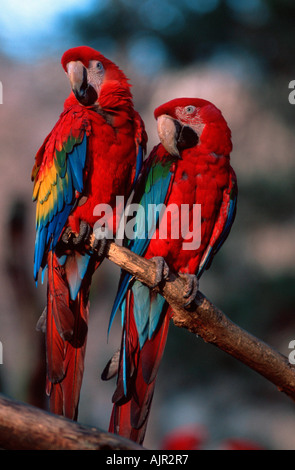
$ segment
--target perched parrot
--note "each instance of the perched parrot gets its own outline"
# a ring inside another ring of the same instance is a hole
[[[63,110],[58,121],[36,154],[32,175],[34,183],[33,198],[36,203],[36,234],[34,260],[34,276],[37,283],[38,273],[42,269],[42,282],[47,267],[47,306],[39,322],[39,327],[46,332],[47,376],[46,392],[50,397],[50,410],[57,414],[62,414],[71,419],[76,419],[81,385],[83,375],[89,305],[89,293],[92,275],[102,260],[90,249],[89,235],[98,219],[95,208],[99,204],[106,204],[113,208],[113,225],[109,222],[115,237],[118,221],[124,208],[124,203],[116,204],[116,196],[128,197],[139,173],[145,151],[147,138],[142,120],[134,108],[130,85],[125,75],[116,65],[92,48],[82,46],[70,49],[63,54],[61,62],[73,90],[65,101]]]
[[[236,213],[237,183],[235,174],[230,165],[231,133],[220,110],[207,100],[192,98],[179,98],[163,104],[155,110],[160,141],[145,162],[136,186],[133,200],[145,209],[137,210],[134,239],[126,239],[125,245],[139,255],[155,261],[157,268],[157,283],[167,276],[170,270],[180,273],[185,279],[184,305],[192,304],[198,289],[198,281],[205,269],[209,268],[213,258],[229,234]],[[117,374],[117,384],[113,399],[113,407],[109,430],[141,443],[144,439],[157,373],[165,346],[170,318],[173,312],[162,296],[133,278],[126,271],[122,271],[117,293],[110,319],[110,327],[118,308],[122,314],[122,333],[121,348],[108,363],[101,377],[106,380]],[[189,218],[184,231],[179,220],[181,207],[188,209]],[[162,213],[154,209],[160,204],[164,204]],[[202,212],[194,211],[193,207],[199,207]],[[193,237],[198,229],[200,237]]]

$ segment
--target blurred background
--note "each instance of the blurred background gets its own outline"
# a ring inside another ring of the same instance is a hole
[[[33,280],[33,262],[35,215],[30,176],[36,152],[57,120],[69,91],[69,84],[60,64],[60,56],[67,48],[84,44],[94,47],[119,65],[130,79],[136,108],[144,119],[149,136],[148,151],[157,141],[153,109],[171,98],[186,96],[208,99],[221,109],[232,131],[233,141],[232,164],[239,180],[239,196],[237,217],[230,236],[208,272],[203,275],[200,287],[203,293],[235,322],[284,354],[289,355],[289,342],[295,338],[295,184],[294,133],[295,107],[289,103],[289,82],[295,79],[294,59],[295,7],[293,0],[92,0],[68,0],[61,2],[54,0],[13,0],[0,6],[0,78],[3,89],[3,102],[0,106],[0,263],[0,339],[3,345],[3,363],[0,367],[0,392],[44,408],[44,334],[35,331],[35,325],[46,303],[46,286],[36,287]],[[205,449],[233,448],[295,449],[295,404],[263,378],[221,351],[189,333],[172,326],[158,378],[145,444],[149,449],[180,447],[179,439],[184,439],[186,446]],[[79,422],[107,430],[115,382],[101,382],[100,375],[107,361],[119,345],[120,327],[116,321],[107,342],[108,322],[120,269],[105,259],[92,284],[89,333],[84,380],[81,394]]]

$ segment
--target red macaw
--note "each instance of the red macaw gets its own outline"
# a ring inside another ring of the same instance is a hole
[[[231,133],[221,112],[211,103],[202,99],[179,98],[162,105],[154,111],[158,124],[158,131],[161,143],[154,148],[146,161],[135,190],[134,201],[143,206],[144,211],[138,210],[136,222],[137,231],[133,240],[126,240],[126,246],[139,255],[156,261],[159,282],[170,270],[181,273],[187,281],[184,296],[184,305],[192,304],[198,289],[198,281],[205,269],[209,267],[214,256],[228,236],[236,212],[237,184],[235,173],[230,165]],[[111,316],[111,323],[118,308],[121,308],[123,329],[120,354],[116,354],[106,367],[102,375],[102,379],[109,379],[117,373],[117,387],[112,399],[114,403],[109,430],[141,443],[144,439],[157,373],[167,338],[171,309],[163,297],[122,271],[117,294]],[[181,225],[180,209],[189,207],[189,217],[185,231]],[[154,208],[161,203],[166,204],[161,216]],[[193,207],[201,207],[200,219],[197,212]],[[196,236],[199,221],[200,237]]]
[[[128,80],[125,75],[116,65],[92,48],[83,46],[67,50],[62,57],[61,62],[70,82],[72,90],[64,105],[64,109],[58,121],[37,153],[32,173],[34,184],[33,198],[36,202],[36,235],[34,265],[34,276],[37,282],[38,273],[42,268],[42,282],[46,268],[48,268],[47,307],[41,317],[40,326],[46,330],[47,370],[47,393],[50,397],[50,410],[57,414],[62,414],[71,419],[76,419],[84,365],[84,358],[87,334],[88,300],[92,275],[102,260],[90,250],[88,235],[98,218],[95,214],[95,207],[99,204],[109,204],[113,209],[113,235],[115,235],[119,218],[124,208],[124,204],[116,205],[116,196],[128,197],[140,169],[147,139],[142,120],[134,108]]]

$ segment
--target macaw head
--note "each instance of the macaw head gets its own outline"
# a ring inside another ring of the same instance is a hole
[[[130,89],[130,85],[126,76],[115,64],[105,57],[99,52],[94,49],[87,46],[82,46],[68,49],[63,55],[61,61],[63,67],[69,79],[73,93],[81,105],[86,106],[93,106],[96,102],[99,106],[99,99],[101,92],[102,86],[107,84],[120,85],[120,89],[124,89],[126,96],[131,97]]]
[[[170,101],[160,106],[154,111],[154,115],[157,120],[157,125],[159,137],[162,144],[169,154],[181,158],[181,151],[199,145],[206,146],[206,151],[227,155],[232,150],[231,137],[231,133],[229,128],[219,109],[215,107],[212,103],[206,100],[195,98],[179,98]]]

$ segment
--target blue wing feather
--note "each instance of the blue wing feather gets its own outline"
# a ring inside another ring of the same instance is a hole
[[[73,182],[73,186],[78,192],[82,192],[83,188],[83,172],[86,160],[87,144],[87,140],[85,135],[84,138],[80,144],[73,147],[72,151],[68,155],[68,165],[71,171],[72,178]]]
[[[150,289],[138,281],[135,281],[132,286],[132,290],[134,298],[134,309],[133,311],[138,333],[140,347],[142,348],[148,338],[150,340],[157,327],[160,315],[165,302],[165,300],[160,294],[156,294],[151,299]]]
[[[139,145],[136,161],[136,170],[134,179],[132,187],[132,189],[134,188],[140,174],[142,168],[143,162],[143,157],[144,153],[143,149],[141,145]]]
[[[87,137],[84,131],[84,136],[80,143],[75,142],[70,136],[69,139],[70,145],[67,141],[64,146],[68,151],[63,155],[64,150],[59,151],[59,156],[54,159],[57,173],[56,178],[51,187],[52,205],[47,212],[37,219],[36,226],[36,234],[34,264],[34,276],[37,281],[38,273],[42,265],[45,252],[47,248],[54,249],[57,243],[68,218],[75,204],[75,191],[82,192],[83,188],[83,174],[86,161],[87,147]],[[43,201],[38,201],[38,204],[43,204],[50,195],[50,191],[48,195]]]
[[[165,166],[160,162],[155,164],[148,162],[143,173],[143,177],[140,181],[136,192],[135,188],[135,200],[138,200],[143,209],[137,212],[136,217],[135,231],[136,235],[133,240],[125,240],[125,245],[133,252],[142,257],[146,251],[157,226],[159,218],[159,212],[156,207],[165,203],[167,197],[173,174],[171,171],[167,171],[167,161]],[[108,332],[109,332],[115,316],[118,309],[124,310],[123,302],[132,277],[128,272],[122,271],[118,289],[110,317]],[[141,329],[141,325],[138,323],[138,328]]]
[[[65,269],[70,291],[70,296],[73,301],[75,300],[80,288],[82,281],[87,270],[91,255],[86,253],[82,254],[75,252],[73,254],[67,257],[65,264]]]
[[[160,218],[159,205],[166,202],[173,179],[174,174],[171,170],[172,161],[157,161],[157,154],[155,150],[151,155],[145,164],[142,173],[139,177],[135,190],[134,197],[132,202],[138,202],[141,208],[137,212],[136,216],[135,231],[136,236],[132,239],[125,239],[123,244],[133,252],[141,256],[145,254],[151,239],[157,227]],[[128,371],[130,367],[129,360],[129,330],[128,332],[130,302],[126,302],[127,293],[129,289],[132,289],[133,299],[133,314],[138,336],[139,346],[142,349],[148,339],[151,339],[158,325],[161,314],[166,301],[160,294],[151,293],[150,289],[138,281],[133,279],[130,274],[123,270],[122,271],[117,293],[114,303],[110,318],[108,334],[117,311],[120,307],[122,315],[123,336],[122,337],[122,368],[123,390],[124,395],[127,396],[127,389]]]

